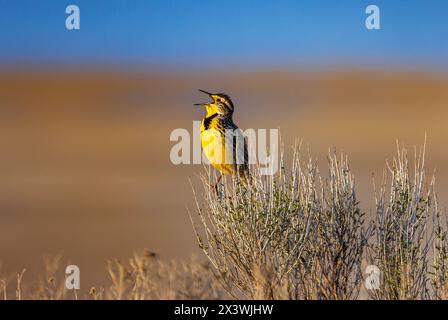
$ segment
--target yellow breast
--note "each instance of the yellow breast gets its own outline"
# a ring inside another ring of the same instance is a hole
[[[201,133],[200,135],[202,148],[204,153],[211,164],[218,170],[223,174],[231,174],[235,172],[235,167],[233,163],[233,158],[232,147],[233,147],[231,143],[226,143],[224,135],[218,130],[214,128],[205,129],[203,122],[201,128]]]

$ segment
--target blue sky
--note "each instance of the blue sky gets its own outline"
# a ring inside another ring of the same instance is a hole
[[[436,67],[448,67],[448,1],[444,0],[331,0],[259,1],[251,0],[145,0],[0,0],[0,64],[9,62],[52,63],[94,63],[184,65],[238,64],[243,65],[309,65],[325,63],[353,63],[373,65],[384,63],[408,66],[417,65]],[[371,32],[364,27],[365,9],[368,4],[377,4],[381,11],[381,30]],[[81,12],[81,30],[68,32],[65,28],[65,7],[70,4],[78,5]]]

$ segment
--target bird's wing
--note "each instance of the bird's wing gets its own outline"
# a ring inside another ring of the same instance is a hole
[[[232,144],[234,152],[233,157],[233,163],[237,165],[238,166],[247,166],[248,162],[248,150],[247,143],[242,131],[238,128],[236,128],[233,132],[232,141],[231,146]]]

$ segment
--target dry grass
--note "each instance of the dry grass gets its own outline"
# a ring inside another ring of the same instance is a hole
[[[219,299],[227,296],[216,280],[210,275],[208,264],[201,263],[192,259],[189,263],[164,262],[160,260],[152,253],[145,251],[143,255],[136,254],[129,260],[128,264],[123,264],[117,260],[108,262],[107,270],[112,280],[112,284],[107,288],[99,291],[92,287],[91,294],[97,299],[105,298],[108,299],[130,299],[134,300],[153,299]]]
[[[229,294],[237,298],[294,299],[357,299],[365,282],[361,266],[366,263],[377,266],[381,272],[379,289],[366,290],[371,299],[446,299],[448,291],[448,230],[438,209],[434,188],[435,182],[434,177],[427,178],[425,167],[425,146],[415,153],[413,170],[410,166],[406,149],[400,147],[391,165],[387,165],[380,190],[375,196],[376,208],[372,220],[365,223],[365,215],[360,209],[357,201],[355,183],[346,156],[330,153],[328,157],[328,178],[323,178],[311,156],[302,162],[300,150],[295,150],[290,173],[286,171],[282,158],[280,172],[273,176],[257,176],[257,168],[253,168],[251,184],[247,188],[233,179],[222,184],[218,192],[210,187],[210,173],[204,175],[204,197],[199,199],[196,195],[198,218],[194,224],[199,245],[213,266],[213,270]]]
[[[36,279],[38,280],[28,281],[26,269],[14,275],[4,276],[0,276],[0,288],[1,298],[5,300],[9,299],[24,300],[55,300],[68,299],[72,298],[77,299],[76,292],[68,292],[65,287],[65,280],[58,277],[58,272],[60,268],[61,256],[59,255],[54,256],[44,255],[43,259],[45,270],[44,274]],[[12,290],[7,290],[13,287],[13,294],[8,295],[8,292],[12,294]]]
[[[117,260],[109,261],[105,267],[110,277],[110,283],[104,286],[97,286],[91,287],[88,293],[81,296],[75,289],[73,292],[66,289],[64,276],[57,277],[56,274],[60,267],[61,256],[44,258],[44,264],[47,270],[46,275],[36,282],[27,280],[25,270],[14,276],[0,278],[0,291],[3,299],[42,299],[46,300],[63,299],[92,299],[96,300],[105,299],[128,300],[157,299],[223,299],[229,297],[211,274],[207,263],[202,263],[193,258],[189,262],[180,263],[163,260],[156,254],[146,250],[141,253],[135,253],[125,264]],[[15,290],[15,296],[7,296],[10,289]],[[25,280],[27,285],[22,284]]]
[[[69,292],[64,287],[65,279],[57,276],[61,256],[44,258],[46,269],[45,276],[35,282],[27,281],[25,270],[13,276],[0,278],[0,292],[4,299],[219,299],[227,298],[246,299],[358,299],[365,282],[362,266],[366,264],[377,266],[381,272],[380,283],[378,289],[366,290],[370,299],[448,299],[448,230],[446,218],[438,209],[434,176],[427,177],[425,165],[425,146],[414,152],[414,161],[410,163],[406,149],[398,148],[397,155],[386,168],[380,188],[375,193],[375,209],[369,222],[357,201],[355,179],[345,155],[330,151],[328,158],[328,174],[322,175],[315,161],[309,153],[303,159],[300,147],[295,148],[289,171],[281,154],[280,171],[271,176],[260,176],[256,167],[251,168],[251,178],[247,186],[232,178],[224,178],[217,190],[209,183],[214,178],[208,169],[203,177],[203,190],[200,197],[196,192],[197,215],[191,215],[198,242],[208,260],[206,264],[193,259],[185,263],[163,261],[157,254],[147,251],[134,255],[125,263],[115,260],[108,262],[106,269],[110,277],[110,283],[91,288],[89,293],[81,297],[77,291]],[[10,294],[12,287],[16,294]]]

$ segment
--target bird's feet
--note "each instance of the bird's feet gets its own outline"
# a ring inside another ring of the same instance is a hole
[[[214,190],[216,194],[219,194],[218,184],[219,185],[222,178],[222,175],[221,175],[216,182],[217,183],[211,184],[208,186]]]

